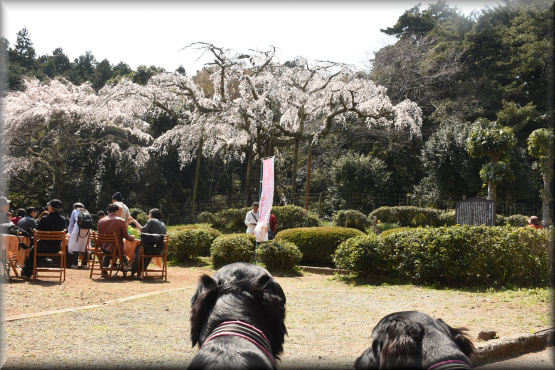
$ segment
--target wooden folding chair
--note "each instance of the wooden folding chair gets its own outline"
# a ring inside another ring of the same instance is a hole
[[[94,252],[90,272],[90,278],[92,279],[93,275],[102,275],[106,273],[108,277],[111,277],[114,270],[116,271],[114,277],[118,271],[122,271],[124,277],[126,274],[123,264],[123,257],[121,248],[115,232],[111,234],[106,234],[95,232],[91,232],[91,239],[94,244]],[[112,243],[114,247],[111,252],[104,252],[100,247],[101,244],[106,242]],[[108,267],[103,267],[103,260],[106,256],[110,258],[110,262]],[[98,260],[98,272],[95,272],[95,264]]]
[[[37,279],[38,272],[55,272],[59,274],[60,283],[65,280],[66,250],[65,246],[66,242],[65,236],[67,232],[63,231],[40,231],[34,230],[33,234],[34,244],[33,276],[33,280]],[[39,239],[41,241],[60,241],[60,251],[56,252],[39,252],[37,247]],[[53,259],[59,259],[60,267],[37,267],[37,257],[53,257]],[[53,277],[53,275],[49,275],[46,277]]]
[[[20,241],[19,237],[14,235],[10,235],[2,234],[0,237],[2,240],[0,241],[1,245],[1,256],[0,258],[4,267],[4,276],[9,280],[11,280],[10,270],[14,272],[15,277],[20,277],[16,267],[17,265],[17,254],[18,246],[16,246]]]
[[[154,276],[163,279],[167,282],[167,255],[169,239],[169,235],[164,235],[164,247],[161,254],[145,254],[144,246],[140,249],[138,271],[141,276],[141,280],[144,282],[145,277],[147,277],[148,273],[161,273],[161,275]],[[162,269],[148,269],[148,266],[145,266],[145,258],[153,258],[156,257],[162,257]]]

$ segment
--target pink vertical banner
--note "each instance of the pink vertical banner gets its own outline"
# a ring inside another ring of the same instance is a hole
[[[273,203],[274,187],[274,156],[263,160],[263,172],[261,196],[259,202],[259,220],[254,232],[257,242],[268,241],[268,234],[269,220]]]

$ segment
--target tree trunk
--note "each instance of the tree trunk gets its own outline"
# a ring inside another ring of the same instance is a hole
[[[551,201],[551,176],[548,174],[544,174],[543,179],[544,185],[542,193],[542,203],[543,213],[542,218],[544,227],[548,227],[552,223],[550,211]]]
[[[193,189],[192,204],[191,217],[192,215],[192,222],[194,221],[194,217],[196,212],[196,202],[197,198],[198,186],[200,174],[200,168],[202,153],[203,141],[203,137],[200,138],[200,139],[197,157],[194,185]]]
[[[490,200],[496,200],[496,184],[491,181],[489,181],[487,182],[488,188],[488,195],[487,199]]]
[[[298,154],[299,144],[298,139],[295,139],[295,145],[293,163],[292,185],[291,196],[291,202],[294,206],[295,202],[296,182],[297,167],[298,161]]]
[[[252,158],[252,152],[250,148],[247,151],[247,165],[245,181],[245,187],[244,191],[245,193],[245,197],[247,201],[247,206],[250,206],[251,202],[251,180]]]
[[[305,207],[307,211],[309,210],[310,190],[311,169],[312,161],[312,143],[309,143],[308,151],[307,170],[306,178],[305,191]]]

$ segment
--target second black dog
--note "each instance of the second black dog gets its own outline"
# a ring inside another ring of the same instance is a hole
[[[442,320],[433,318],[423,313],[415,311],[407,311],[390,314],[382,318],[372,331],[372,344],[355,362],[356,370],[369,369],[421,369],[438,370],[471,369],[472,365],[468,357],[474,350],[473,344],[463,333],[461,329],[451,327]]]

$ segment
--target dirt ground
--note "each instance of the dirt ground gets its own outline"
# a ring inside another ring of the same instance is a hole
[[[119,278],[115,280],[89,280],[88,271],[69,270],[65,284],[49,283],[15,282],[4,287],[5,311],[8,317],[20,314],[99,303],[135,294],[180,288],[176,290],[122,302],[112,303],[90,309],[5,322],[6,344],[6,367],[52,364],[59,366],[83,366],[92,367],[101,365],[179,367],[186,366],[198,349],[192,348],[188,337],[190,301],[199,277],[203,272],[214,273],[204,268],[169,267],[169,282],[145,282]],[[331,276],[306,273],[298,277],[276,277],[286,293],[287,301],[286,325],[288,330],[280,368],[352,368],[354,361],[370,343],[371,330],[381,317],[391,312],[405,310],[419,310],[444,320],[452,326],[467,326],[469,335],[478,347],[486,342],[476,341],[479,330],[496,330],[500,340],[541,330],[551,326],[551,291],[547,289],[527,289],[493,292],[474,292],[444,289],[440,290],[410,285],[351,285]],[[107,354],[106,346],[111,349]]]
[[[118,298],[149,292],[173,289],[182,287],[195,286],[203,273],[214,273],[209,270],[197,267],[168,267],[168,281],[164,282],[159,279],[149,279],[144,283],[139,280],[121,277],[121,271],[114,279],[106,279],[96,276],[91,280],[89,276],[91,270],[79,269],[66,269],[66,280],[60,285],[57,279],[51,279],[33,282],[15,278],[8,284],[4,284],[3,290],[5,301],[4,318],[18,315],[71,307],[82,306],[93,304],[98,304]]]

